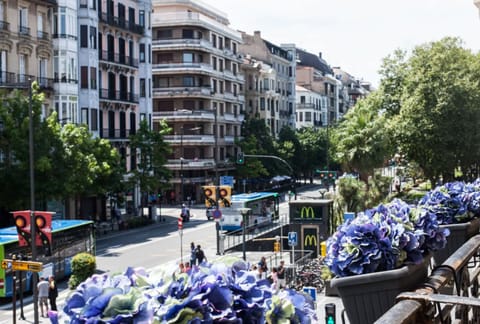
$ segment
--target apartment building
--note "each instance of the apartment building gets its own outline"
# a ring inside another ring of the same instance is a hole
[[[234,141],[241,136],[241,124],[243,120],[244,102],[243,90],[244,78],[240,70],[241,60],[239,49],[242,39],[240,33],[230,28],[226,14],[200,1],[192,0],[157,0],[153,2],[152,27],[153,120],[154,128],[158,128],[159,120],[165,120],[173,131],[164,139],[172,146],[173,151],[166,165],[174,173],[171,182],[174,189],[163,194],[170,201],[200,200],[202,196],[202,185],[219,184],[219,178],[224,175],[232,175],[235,168],[235,158],[237,151]]]
[[[318,128],[326,125],[327,117],[327,106],[328,100],[327,96],[297,85],[296,88],[296,129],[300,129],[306,127],[313,127]]]
[[[327,97],[327,113],[325,123],[322,120],[323,125],[329,125],[340,118],[339,107],[339,90],[341,86],[341,82],[334,77],[332,69],[322,57],[321,52],[318,56],[301,49],[297,48],[296,53],[297,57],[296,78],[296,84],[319,94]]]
[[[52,69],[53,55],[51,16],[53,10],[56,6],[56,1],[51,1],[0,1],[0,88],[14,89],[23,87],[27,92],[30,87],[30,83],[36,81],[45,94],[45,98],[42,109],[43,116],[49,115],[53,108],[53,76]]]
[[[343,70],[339,67],[333,67],[332,70],[336,79],[340,81],[341,83],[339,91],[339,119],[362,98],[366,97],[371,91],[370,88],[371,88],[370,83],[362,80],[358,80],[347,72]]]
[[[48,17],[52,17],[53,29],[53,37],[50,45],[53,46],[53,70],[54,108],[57,112],[61,123],[86,124],[94,136],[108,139],[119,151],[125,164],[126,173],[135,168],[137,153],[129,150],[129,135],[134,134],[142,118],[151,122],[152,111],[151,102],[151,28],[150,22],[151,4],[150,0],[143,1],[83,0],[58,0],[58,5]],[[95,197],[87,197],[81,201],[81,214],[95,219],[104,218],[106,214],[110,214],[105,208],[105,201]],[[139,205],[140,195],[137,186],[128,191],[126,198],[128,208],[132,210]],[[67,215],[74,215],[80,210],[67,202]]]
[[[262,39],[260,31],[255,31],[253,36],[242,31],[242,39],[243,43],[240,46],[240,51],[244,57],[241,67],[245,77],[245,94],[246,116],[253,118],[259,118],[264,120],[273,137],[277,137],[281,129],[285,126],[295,128],[295,47],[291,46],[287,49]]]

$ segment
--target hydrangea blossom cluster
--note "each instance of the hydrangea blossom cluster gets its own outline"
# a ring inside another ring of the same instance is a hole
[[[148,273],[143,269],[128,268],[125,273],[112,276],[105,274],[92,276],[81,284],[69,297],[62,312],[50,312],[51,323],[109,323],[113,324],[128,323],[142,324],[153,323],[303,323],[315,323],[317,319],[313,300],[310,296],[288,289],[273,292],[269,280],[257,280],[254,272],[249,270],[249,264],[235,257],[225,257],[221,261],[210,264],[205,263],[192,269],[190,273],[175,273],[175,269],[165,267],[160,271]]]
[[[429,192],[419,201],[419,205],[423,206],[427,208],[437,215],[438,220],[440,224],[449,224],[466,222],[476,217],[480,216],[480,179],[478,179],[472,183],[466,183],[458,181],[445,184],[441,186],[438,186],[433,190]]]
[[[409,205],[401,200],[396,199],[391,202],[365,211],[352,220],[348,221],[340,226],[334,234],[327,240],[327,256],[325,262],[337,277],[342,277],[394,269],[404,264],[417,264],[423,262],[424,255],[444,247],[446,243],[446,237],[449,233],[448,229],[440,228],[435,214],[426,209]]]

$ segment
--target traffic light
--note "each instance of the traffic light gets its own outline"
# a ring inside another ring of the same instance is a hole
[[[207,208],[210,207],[216,206],[217,202],[216,191],[216,186],[203,186],[203,189],[205,197],[205,205]]]
[[[242,152],[238,152],[237,155],[237,164],[242,165],[243,165],[245,161],[244,158],[244,153]]]
[[[276,241],[274,243],[274,252],[280,252],[280,242]]]
[[[335,314],[336,312],[334,303],[327,303],[329,304],[325,304],[325,314],[326,324],[335,324],[336,322],[336,316]]]
[[[229,186],[220,186],[219,189],[219,206],[222,207],[230,207],[231,205],[231,187]]]

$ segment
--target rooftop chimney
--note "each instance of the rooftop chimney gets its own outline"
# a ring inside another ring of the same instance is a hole
[[[259,30],[255,31],[254,32],[254,36],[257,37],[261,38],[261,31],[257,31]]]

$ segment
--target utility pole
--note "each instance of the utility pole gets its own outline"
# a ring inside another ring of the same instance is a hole
[[[31,244],[31,261],[36,261],[37,256],[36,245],[36,237],[35,214],[35,202],[34,169],[34,148],[33,133],[34,129],[33,125],[32,98],[32,80],[29,80],[29,106],[28,110],[29,124],[29,148],[30,190],[30,222]],[[34,303],[34,323],[39,323],[38,304],[37,278],[37,274],[33,274],[32,277],[33,305]]]

